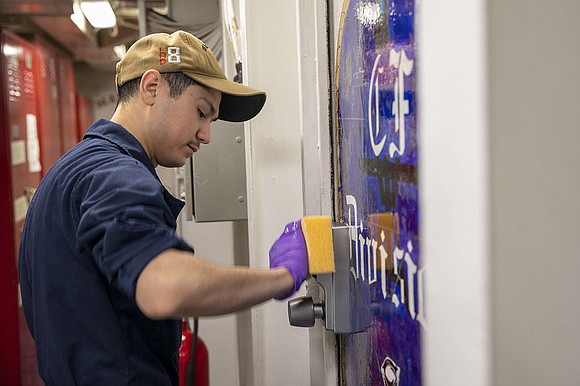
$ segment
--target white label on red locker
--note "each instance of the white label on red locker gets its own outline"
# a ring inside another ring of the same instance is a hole
[[[14,200],[14,221],[15,223],[19,223],[21,221],[25,218],[28,207],[28,202],[29,204],[28,198],[24,195],[22,195]]]
[[[12,166],[20,165],[26,162],[26,145],[24,140],[16,140],[11,142],[11,158]]]
[[[40,150],[38,137],[37,128],[36,116],[32,114],[26,114],[27,138],[27,151],[28,155],[29,171],[32,173],[41,172],[40,154]]]

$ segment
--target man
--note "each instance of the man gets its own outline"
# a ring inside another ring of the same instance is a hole
[[[238,311],[273,298],[283,299],[294,294],[308,274],[305,245],[299,222],[290,223],[270,251],[270,269],[220,266],[195,256],[191,247],[175,235],[176,219],[184,204],[166,191],[155,172],[155,166],[178,167],[210,140],[210,124],[215,120],[243,121],[253,118],[263,107],[266,97],[264,92],[227,80],[210,49],[194,36],[180,30],[172,34],[152,34],[137,41],[117,65],[116,74],[119,102],[111,120],[99,120],[92,125],[81,142],[60,159],[43,179],[31,202],[24,227],[19,257],[19,273],[23,305],[28,325],[36,343],[40,375],[48,385],[178,385],[177,363],[182,317],[216,315]]]

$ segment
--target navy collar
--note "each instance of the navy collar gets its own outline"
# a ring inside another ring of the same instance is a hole
[[[151,160],[141,143],[126,129],[122,126],[109,120],[103,119],[99,119],[88,129],[83,138],[96,137],[104,139],[114,144],[120,148],[126,153],[140,162],[145,165],[152,174],[157,177],[157,174]]]
[[[152,162],[141,143],[124,127],[109,120],[103,119],[99,119],[93,123],[84,135],[83,139],[92,137],[106,140],[117,146],[124,152],[133,158],[144,164],[154,177],[163,185],[154,167]],[[163,190],[166,201],[169,205],[176,218],[185,204],[185,202],[175,197],[164,188]]]

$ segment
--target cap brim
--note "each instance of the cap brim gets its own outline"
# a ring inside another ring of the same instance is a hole
[[[266,92],[226,79],[212,77],[184,72],[187,76],[208,87],[218,90],[222,92],[222,97],[219,109],[218,119],[233,122],[243,122],[254,118],[262,109],[266,100]]]
[[[222,97],[218,119],[233,122],[243,122],[252,119],[260,112],[264,105],[266,100],[266,94],[262,93],[254,95],[238,96],[233,95],[222,92]]]

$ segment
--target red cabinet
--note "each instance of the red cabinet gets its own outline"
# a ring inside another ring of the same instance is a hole
[[[74,71],[73,60],[68,56],[61,52],[58,54],[59,76],[59,98],[61,131],[60,135],[61,139],[61,152],[63,154],[75,145],[81,139],[78,137],[77,122],[76,95],[75,91],[76,89]]]
[[[17,262],[17,252],[29,200],[41,178],[40,141],[38,131],[37,89],[34,45],[6,31],[0,31],[2,51],[0,58],[1,67],[0,126],[0,215],[0,307],[2,316],[0,323],[0,377],[6,384],[17,385],[26,379],[26,384],[35,384],[38,379],[33,342],[23,320],[18,295]]]
[[[39,135],[42,143],[41,152],[41,161],[43,168],[43,175],[47,172],[51,165],[55,163],[62,154],[62,148],[60,131],[59,80],[59,74],[58,53],[56,49],[41,38],[35,37],[35,48],[37,56],[37,64],[36,68],[38,88],[37,92],[39,115]]]
[[[34,342],[26,325],[19,299],[17,267],[17,258],[22,229],[29,202],[42,177],[60,156],[79,141],[79,124],[88,125],[92,117],[90,100],[78,97],[82,104],[78,107],[72,58],[40,37],[34,37],[29,41],[8,31],[0,29],[0,69],[3,73],[0,77],[0,313],[0,383],[10,385],[43,385],[38,375]]]
[[[50,168],[62,155],[79,141],[76,99],[76,90],[73,60],[60,50],[40,37],[35,37],[34,41],[37,59],[36,71],[38,87],[38,115],[41,149],[42,170],[43,176]]]

